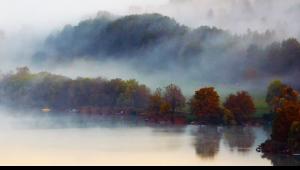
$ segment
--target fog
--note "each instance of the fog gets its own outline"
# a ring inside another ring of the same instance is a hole
[[[262,128],[246,127],[188,126],[155,127],[151,122],[151,110],[148,114],[150,93],[157,88],[163,89],[172,83],[179,86],[187,100],[186,105],[181,111],[188,113],[190,109],[188,104],[197,89],[209,86],[215,87],[222,100],[230,93],[246,89],[256,102],[259,111],[266,112],[262,102],[269,83],[273,80],[279,79],[300,91],[300,59],[300,25],[298,21],[300,16],[300,0],[108,0],[0,0],[0,149],[3,153],[0,157],[0,164],[40,164],[49,165],[76,164],[80,165],[103,164],[167,164],[224,165],[228,164],[243,165],[269,165],[274,162],[262,157],[256,150],[257,146],[267,139],[271,133]],[[160,109],[166,104],[163,90]],[[134,78],[138,81],[126,81]],[[79,79],[87,77],[96,79]]]
[[[286,1],[278,0],[171,0],[168,4],[158,7],[156,10],[163,14],[174,17],[180,22],[190,26],[197,27],[201,25],[207,25],[216,26],[221,28],[230,30],[236,33],[245,33],[248,29],[260,31],[271,30],[275,30],[284,36],[300,36],[299,25],[296,21],[299,16],[300,1],[296,0],[284,0]]]
[[[172,51],[174,44],[179,41],[173,39],[158,44],[138,55],[145,57],[136,59],[129,54],[125,58],[119,59],[111,58],[102,54],[97,54],[95,59],[88,55],[76,56],[68,62],[49,63],[44,61],[36,65],[34,55],[42,49],[50,35],[56,35],[64,29],[66,25],[77,26],[81,21],[96,18],[98,11],[107,11],[115,20],[129,14],[159,13],[173,18],[180,24],[192,29],[202,26],[214,26],[223,30],[228,30],[232,36],[248,34],[250,30],[262,33],[269,29],[276,32],[271,40],[266,40],[265,45],[292,37],[298,38],[300,34],[298,20],[300,4],[297,0],[288,0],[284,1],[278,0],[191,0],[158,0],[154,1],[128,0],[99,1],[93,0],[84,1],[79,0],[47,1],[29,0],[25,2],[18,0],[0,0],[0,44],[1,72],[8,72],[20,66],[29,66],[33,72],[47,71],[75,78],[79,76],[84,77],[97,77],[130,79],[134,78],[154,89],[171,83],[175,83],[181,86],[187,95],[191,95],[197,87],[214,85],[221,91],[227,91],[231,89],[263,89],[273,78],[293,79],[284,75],[278,75],[266,76],[262,79],[250,80],[228,81],[242,75],[249,61],[242,60],[237,62],[237,59],[243,56],[248,47],[257,41],[248,40],[235,46],[233,50],[219,53],[213,50],[216,45],[229,43],[228,39],[213,38],[208,42],[202,43],[206,45],[213,41],[213,45],[200,52],[203,58],[188,61],[182,60],[188,64],[181,68],[163,57],[171,54],[167,50]],[[55,57],[66,58],[63,54],[57,53]],[[185,37],[192,41],[192,37]]]
[[[108,117],[90,116],[85,115],[66,112],[55,112],[47,113],[43,112],[38,109],[20,109],[8,107],[0,105],[0,131],[2,135],[4,131],[25,130],[52,129],[62,129],[85,128],[100,128],[98,127],[107,128],[127,128],[131,126],[130,122],[125,122],[120,119],[106,118]],[[136,124],[134,126],[142,127],[142,125]]]
[[[99,0],[48,0],[41,1],[37,0],[0,0],[0,28],[5,30],[6,32],[11,33],[27,28],[33,29],[41,31],[50,31],[58,27],[62,27],[67,24],[76,23],[88,17],[95,15],[99,11],[109,11],[114,14],[123,15],[128,13],[128,9],[132,6],[139,6],[144,8],[147,7],[160,5],[166,2],[166,0],[113,0],[109,1]]]
[[[26,2],[21,0],[0,0],[0,28],[10,33],[26,28],[34,29],[40,31],[50,31],[54,29],[61,28],[67,24],[75,24],[82,20],[94,15],[99,11],[107,11],[119,15],[149,13],[157,12],[174,18],[183,24],[194,27],[198,27],[202,25],[207,25],[220,27],[224,29],[228,29],[238,33],[245,32],[249,29],[254,30],[264,31],[268,29],[275,30],[287,35],[299,36],[299,30],[297,29],[299,25],[296,21],[299,15],[299,10],[300,6],[298,0],[243,0],[114,0],[108,1],[100,0],[54,0],[50,1],[28,0]]]

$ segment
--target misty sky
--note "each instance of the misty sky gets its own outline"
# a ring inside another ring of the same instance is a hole
[[[75,25],[81,21],[90,18],[94,18],[99,11],[106,11],[117,16],[122,16],[130,14],[155,13],[159,13],[173,18],[178,22],[193,28],[206,25],[211,26],[215,26],[221,29],[228,30],[235,34],[247,33],[248,29],[261,32],[268,30],[276,31],[279,41],[291,37],[300,38],[300,23],[298,22],[300,15],[300,0],[0,0],[0,53],[1,65],[0,72],[6,72],[20,66],[31,66],[32,70],[35,71],[31,63],[31,58],[36,51],[43,44],[43,40],[52,33],[60,30],[67,24]],[[76,66],[55,70],[51,66],[51,72],[67,74],[67,76],[97,76],[99,72],[110,78],[131,78],[150,77],[148,76],[140,75],[126,66],[119,67],[118,63],[108,63],[108,65],[103,65],[87,63],[82,64],[81,61]],[[153,79],[149,79],[149,83],[154,79],[157,80],[158,75],[153,75]],[[36,70],[45,70],[48,68],[36,68]],[[82,66],[90,68],[81,70]],[[78,68],[76,73],[72,68]],[[164,75],[160,79],[165,80]],[[208,65],[208,67],[213,67],[213,65]]]
[[[292,36],[300,36],[298,28],[298,23],[293,22],[299,18],[300,12],[300,4],[299,0],[108,0],[18,0],[0,0],[0,30],[4,30],[7,33],[23,30],[44,31],[50,31],[54,29],[59,29],[67,24],[75,24],[82,20],[92,17],[99,11],[107,11],[113,14],[119,15],[147,13],[151,13],[155,12],[175,18],[180,23],[193,27],[198,27],[204,25],[215,26],[235,32],[239,33],[247,31],[249,29],[263,31],[270,29]]]
[[[69,23],[72,23],[85,18],[86,17],[92,16],[99,11],[108,11],[120,15],[128,13],[128,11],[132,11],[153,6],[160,5],[167,2],[167,0],[100,0],[0,0],[0,29],[7,31],[15,31],[19,29],[30,28],[40,29],[41,28],[45,29],[49,28],[53,28],[53,26],[58,26]]]

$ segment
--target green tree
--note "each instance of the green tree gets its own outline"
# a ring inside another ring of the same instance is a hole
[[[280,80],[276,80],[274,81],[269,85],[266,98],[266,101],[271,109],[271,110],[274,114],[275,111],[274,100],[278,97],[280,96],[282,89],[286,87],[285,83],[284,85]]]
[[[141,85],[135,80],[129,80],[125,82],[125,90],[119,97],[118,101],[118,105],[122,107],[141,108],[145,108],[148,104],[149,97],[150,95],[150,91],[145,85]]]

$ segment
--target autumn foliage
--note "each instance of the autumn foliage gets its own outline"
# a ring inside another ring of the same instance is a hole
[[[287,85],[282,83],[283,82],[276,80],[278,81],[273,81],[270,85],[268,89],[266,100],[270,107],[272,112],[276,113],[276,110],[281,107],[281,102],[282,104],[283,99],[290,101],[297,101],[298,99],[299,94],[293,89]]]
[[[274,96],[273,102],[276,114],[275,119],[273,124],[273,128],[272,139],[277,140],[275,141],[285,142],[287,141],[289,132],[293,122],[298,121],[300,120],[300,103],[298,99],[299,97],[299,93],[292,88],[287,86],[287,87],[282,88],[279,95],[275,97]]]
[[[277,141],[280,142],[287,142],[289,134],[291,128],[293,123],[297,121],[300,121],[300,106],[299,102],[285,100],[281,105],[281,107],[277,109],[277,115],[275,119],[273,124],[272,139]]]
[[[191,100],[191,109],[194,115],[195,113],[200,121],[201,120],[212,122],[216,122],[215,123],[219,122],[223,119],[221,113],[220,102],[220,98],[218,94],[213,87],[209,87],[207,88],[203,88],[195,92],[195,94]]]
[[[173,84],[171,84],[165,88],[165,92],[164,97],[166,103],[170,105],[172,113],[174,113],[179,110],[183,107],[184,107],[186,100],[182,93],[181,89],[177,86]]]
[[[299,93],[289,86],[286,85],[280,88],[280,92],[271,100],[275,111],[275,118],[273,124],[271,139],[265,142],[261,147],[263,152],[267,152],[284,153],[286,152],[291,153],[295,153],[300,151],[300,124],[299,126],[300,118],[300,106]]]
[[[161,89],[157,89],[150,97],[149,106],[150,111],[154,112],[156,114],[177,113],[176,112],[180,111],[183,106],[184,108],[185,103],[185,99],[186,100],[182,93],[180,88],[177,86],[173,84],[172,84],[168,86],[167,86],[163,92]]]
[[[235,119],[235,120],[238,124],[242,124],[245,123],[250,120],[253,116],[256,110],[255,107],[252,97],[247,93],[249,92],[241,91],[243,92],[239,92],[236,94],[232,94],[229,96],[224,104],[224,107],[232,113]]]
[[[163,105],[163,100],[162,91],[161,89],[157,89],[150,97],[149,102],[149,110],[158,114],[159,113],[160,113],[162,105]]]

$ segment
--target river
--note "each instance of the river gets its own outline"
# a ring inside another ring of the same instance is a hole
[[[49,118],[38,121],[34,118],[4,118],[0,116],[1,120],[0,131],[0,165],[199,165],[203,166],[230,165],[256,165],[270,166],[273,165],[299,165],[300,159],[285,157],[274,156],[267,158],[263,158],[261,153],[256,152],[257,146],[267,139],[270,134],[270,129],[261,127],[231,127],[231,128],[211,126],[185,126],[181,127],[165,126],[129,125],[125,123],[113,124],[105,124],[78,126],[63,121],[58,124],[67,126],[54,126],[54,123],[49,124]]]

